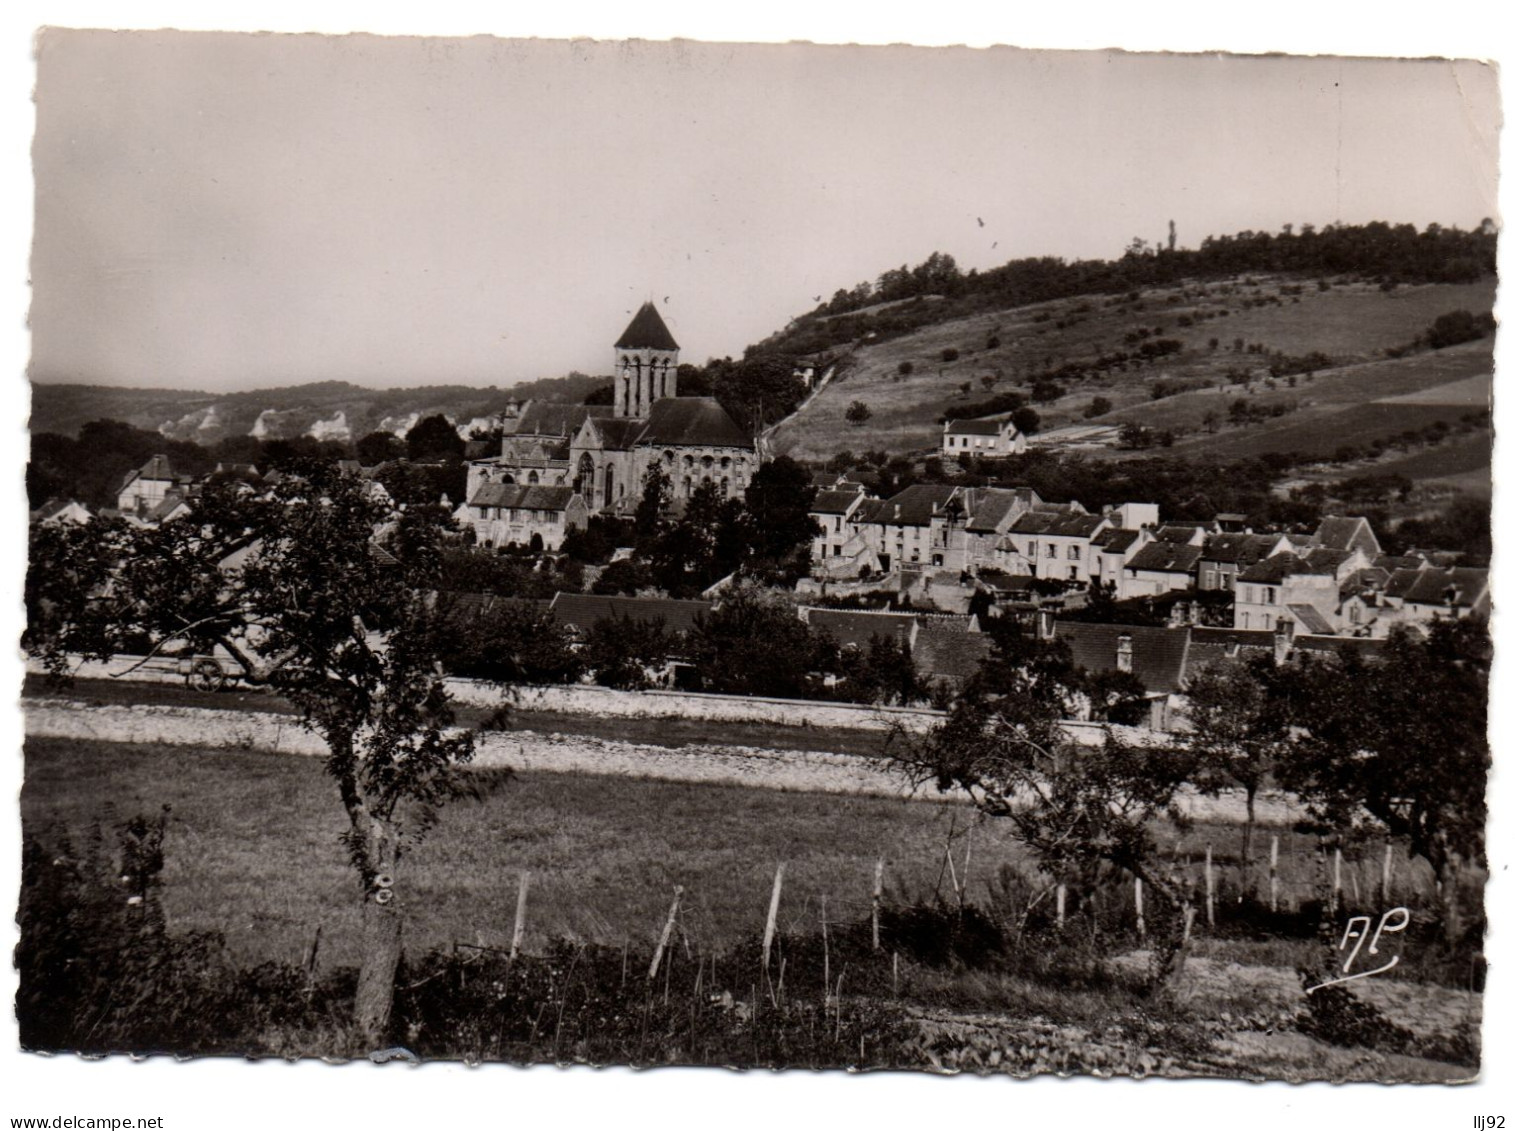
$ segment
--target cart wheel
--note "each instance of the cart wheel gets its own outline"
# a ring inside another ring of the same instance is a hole
[[[191,668],[189,679],[191,687],[197,690],[214,692],[221,690],[225,683],[225,676],[219,663],[213,659],[201,659],[194,662]]]

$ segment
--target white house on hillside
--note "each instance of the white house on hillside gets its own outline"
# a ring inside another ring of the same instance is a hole
[[[1000,420],[989,419],[949,420],[943,425],[942,455],[947,458],[957,459],[966,456],[994,458],[1022,454],[1026,451],[1026,437],[1008,417]]]

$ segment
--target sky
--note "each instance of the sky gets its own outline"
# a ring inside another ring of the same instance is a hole
[[[834,292],[941,250],[980,270],[1019,257],[1116,258],[1133,238],[1165,239],[1170,218],[1184,247],[1210,234],[1372,220],[1470,227],[1497,213],[1498,78],[1485,63],[983,49],[51,30],[38,40],[31,376],[36,380],[230,391],[338,378],[380,388],[445,383],[500,385],[570,372],[608,372],[613,342],[640,302],[655,301],[691,362],[737,354]]]

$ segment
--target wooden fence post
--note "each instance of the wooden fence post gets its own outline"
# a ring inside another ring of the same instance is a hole
[[[1392,841],[1386,841],[1382,872],[1382,903],[1386,908],[1391,901],[1393,866],[1393,850]]]
[[[513,961],[518,955],[523,938],[529,881],[529,872],[523,870],[519,876],[518,889],[518,895],[509,958]]]
[[[881,949],[880,934],[880,916],[883,882],[884,861],[881,857],[876,863],[872,896],[872,943],[875,953]]]
[[[1270,911],[1276,914],[1278,907],[1277,899],[1278,895],[1278,876],[1277,871],[1279,851],[1279,839],[1277,834],[1273,834],[1271,839],[1269,884],[1270,890]]]
[[[827,917],[827,895],[821,894],[821,927],[823,946],[823,985],[829,985],[829,941]]]
[[[1143,880],[1138,876],[1135,880],[1135,902],[1136,926],[1139,938],[1144,941],[1146,936],[1146,926],[1144,916],[1143,893]]]
[[[1332,887],[1330,905],[1329,909],[1333,916],[1337,913],[1340,907],[1342,894],[1342,853],[1339,844],[1334,850]]]
[[[780,862],[776,871],[764,933],[762,952],[763,967],[766,972],[769,966],[772,942],[774,937],[783,881],[784,864]]]
[[[684,889],[676,884],[674,888],[674,899],[650,965],[648,977],[652,979],[658,971],[662,957],[669,942],[677,918]]]
[[[1067,889],[1065,884],[1059,883],[1056,887],[1056,923],[1059,930],[1063,929],[1065,924],[1065,916]]]
[[[1209,928],[1213,933],[1215,926],[1215,890],[1213,864],[1212,846],[1207,844],[1206,848],[1204,877],[1205,875],[1207,921]]]

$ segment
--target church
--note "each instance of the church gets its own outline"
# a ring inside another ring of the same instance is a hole
[[[668,477],[674,500],[686,499],[704,482],[713,483],[722,497],[742,495],[760,463],[757,446],[713,397],[678,397],[678,345],[653,303],[644,303],[614,346],[613,404],[576,405],[529,401],[509,424],[498,455],[469,462],[467,500],[458,517],[477,526],[486,520],[481,511],[490,485],[511,484],[569,487],[584,501],[587,511],[627,514],[634,510],[650,467],[660,466]]]

